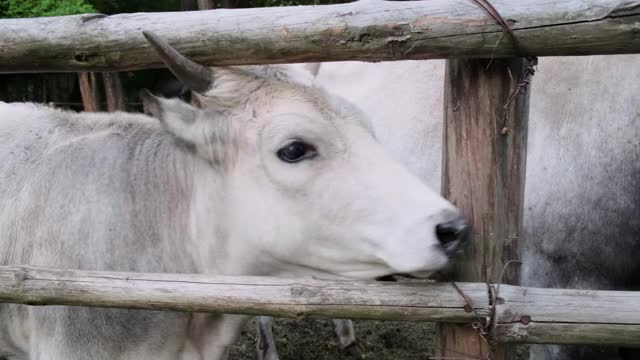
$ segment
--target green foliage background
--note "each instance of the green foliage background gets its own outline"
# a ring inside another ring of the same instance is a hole
[[[0,5],[0,18],[20,18],[69,15],[87,13],[97,13],[109,14],[139,12],[176,11],[183,10],[185,5],[193,4],[195,9],[195,2],[186,0],[62,0],[1,0]],[[350,2],[352,0],[219,0],[214,2],[217,8],[226,6],[236,8],[309,5],[316,4],[330,4]]]
[[[71,15],[75,14],[96,12],[96,10],[92,5],[87,3],[83,0],[4,0],[0,9],[0,17],[11,18],[26,18],[31,17],[54,16]]]

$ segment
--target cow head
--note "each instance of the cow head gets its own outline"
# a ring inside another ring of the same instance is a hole
[[[345,101],[310,85],[311,75],[301,73],[296,76],[278,66],[209,68],[190,61],[154,34],[144,34],[173,73],[193,91],[198,108],[177,100],[154,99],[152,111],[176,139],[187,144],[221,176],[222,180],[201,180],[211,186],[223,184],[224,194],[217,194],[215,216],[224,220],[212,220],[211,235],[225,244],[216,248],[237,269],[234,273],[293,275],[300,274],[330,274],[344,277],[369,278],[395,273],[431,272],[442,268],[459,247],[467,227],[455,207],[422,183],[398,162],[391,158],[373,136],[370,125],[359,110]]]

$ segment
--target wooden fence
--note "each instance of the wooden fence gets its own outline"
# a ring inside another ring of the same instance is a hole
[[[124,14],[108,16],[95,14],[35,19],[10,19],[0,21],[0,72],[111,71],[120,71],[164,66],[141,34],[141,30],[153,31],[175,45],[180,52],[201,63],[209,65],[231,65],[354,60],[376,61],[410,59],[451,58],[496,58],[522,55],[492,18],[470,0],[391,1],[367,0],[348,4],[250,9],[221,9],[205,11]],[[595,0],[554,1],[550,0],[492,0],[493,5],[498,9],[518,40],[521,50],[532,56],[635,53],[640,52],[640,8],[637,1]]]
[[[490,300],[488,284],[464,283],[453,284],[419,281],[409,281],[393,283],[369,281],[342,281],[305,278],[241,277],[182,274],[158,274],[86,271],[23,266],[0,266],[0,302],[18,303],[32,305],[67,305],[203,312],[218,312],[253,315],[267,315],[297,319],[318,318],[324,319],[339,318],[416,321],[441,321],[461,324],[477,322],[483,324],[493,316],[492,337],[501,342],[572,343],[637,345],[640,338],[640,292],[604,291],[529,288],[507,285],[490,290],[499,292]]]
[[[443,194],[462,209],[473,226],[473,241],[464,261],[459,263],[456,280],[471,282],[459,285],[467,300],[451,284],[400,284],[261,278],[230,278],[190,275],[105,273],[13,267],[0,268],[0,301],[30,304],[55,304],[226,312],[283,316],[438,321],[436,358],[458,357],[460,353],[485,359],[490,352],[493,360],[516,358],[509,342],[640,345],[640,294],[631,292],[523,288],[504,284],[491,297],[485,282],[517,283],[519,267],[506,265],[517,258],[521,232],[528,115],[528,94],[525,89],[534,69],[530,60],[510,56],[553,56],[640,53],[640,2],[607,0],[529,1],[493,0],[492,5],[480,0],[443,0],[396,2],[370,0],[340,5],[187,12],[164,14],[85,15],[55,18],[0,20],[0,72],[111,71],[161,67],[162,63],[142,36],[141,30],[150,30],[169,40],[179,51],[206,65],[231,65],[351,60],[378,61],[408,59],[448,58],[445,91]],[[480,341],[482,328],[498,343]]]

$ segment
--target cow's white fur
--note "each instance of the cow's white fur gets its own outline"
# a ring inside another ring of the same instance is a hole
[[[84,269],[242,275],[308,275],[370,278],[391,273],[437,270],[448,262],[435,235],[436,224],[458,217],[456,209],[387,154],[374,138],[364,115],[348,102],[311,86],[275,67],[248,69],[218,69],[215,87],[198,99],[208,105],[199,110],[172,100],[158,100],[154,109],[163,123],[141,114],[77,114],[29,104],[0,104],[0,264],[26,264]],[[16,305],[0,305],[0,356],[18,359],[92,359],[220,359],[236,335],[245,317],[127,310],[60,307],[33,308]],[[274,153],[293,138],[309,141],[318,151],[318,157],[295,164],[283,163]]]

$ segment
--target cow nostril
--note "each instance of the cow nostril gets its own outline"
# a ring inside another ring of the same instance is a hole
[[[439,224],[436,227],[436,233],[437,237],[443,247],[444,246],[447,250],[447,246],[455,242],[455,241],[464,240],[467,234],[468,230],[468,226],[462,217],[451,221]]]

